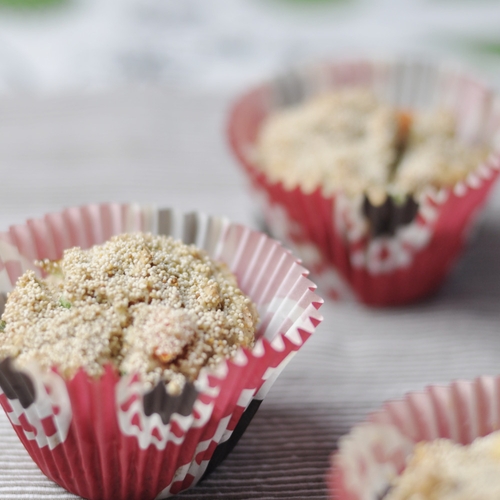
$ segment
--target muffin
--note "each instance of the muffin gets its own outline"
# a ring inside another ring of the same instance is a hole
[[[498,413],[500,378],[484,376],[471,381],[456,381],[447,386],[430,386],[423,391],[407,394],[404,399],[385,403],[381,409],[369,415],[366,421],[354,427],[349,434],[340,439],[338,450],[331,458],[331,467],[327,477],[331,498],[337,500],[352,500],[381,499],[388,500],[423,499],[457,500],[476,498],[487,500],[497,498],[500,493],[500,482],[498,477],[500,434],[500,422]]]
[[[400,305],[420,299],[437,290],[461,252],[469,226],[497,177],[500,164],[497,144],[499,117],[493,93],[468,75],[439,66],[414,62],[343,61],[325,64],[290,73],[243,96],[233,107],[229,121],[229,136],[233,150],[249,175],[270,231],[291,246],[315,274],[321,286],[334,298],[357,299],[372,305]]]
[[[0,233],[0,282],[3,299],[10,292],[2,317],[2,358],[0,362],[0,401],[21,441],[44,474],[71,492],[90,499],[115,498],[145,499],[166,498],[194,485],[221,462],[239,439],[279,372],[322,320],[317,311],[321,302],[306,274],[290,253],[265,235],[221,219],[133,205],[103,204],[65,210]]]

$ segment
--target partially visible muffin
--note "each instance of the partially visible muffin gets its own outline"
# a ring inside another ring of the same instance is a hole
[[[12,356],[20,367],[36,360],[45,370],[55,366],[65,377],[71,377],[81,367],[91,376],[101,376],[105,363],[112,363],[122,374],[137,373],[143,382],[151,386],[164,380],[170,393],[179,393],[186,381],[194,381],[203,366],[214,366],[223,359],[232,357],[239,347],[252,347],[258,316],[255,305],[239,290],[235,277],[224,264],[213,261],[204,251],[168,237],[137,233],[116,236],[106,243],[84,250],[77,248],[66,250],[61,261],[45,261],[37,263],[48,275],[46,279],[38,278],[32,270],[20,277],[13,292],[9,295],[2,318],[0,342],[0,357]]]
[[[483,438],[477,438],[470,446],[463,446],[446,439],[440,439],[426,443],[419,443],[416,448],[403,474],[396,479],[392,488],[386,496],[384,500],[498,500],[500,496],[500,432],[498,431]]]

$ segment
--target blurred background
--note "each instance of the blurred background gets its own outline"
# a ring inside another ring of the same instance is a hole
[[[493,0],[167,0],[0,0],[0,87],[2,91],[43,91],[52,92],[71,89],[93,89],[133,82],[162,82],[181,87],[230,91],[240,88],[284,66],[313,58],[349,53],[409,53],[458,58],[474,64],[498,80],[497,66],[500,60],[500,2]]]

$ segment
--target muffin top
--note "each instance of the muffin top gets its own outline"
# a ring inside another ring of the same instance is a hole
[[[462,180],[472,171],[477,168],[486,157],[486,147],[471,147],[458,140],[456,136],[456,122],[452,114],[444,110],[435,110],[414,113],[408,132],[408,136],[404,146],[404,150],[394,171],[392,182],[398,191],[408,193],[418,192],[428,185],[439,187],[451,186]]]
[[[440,187],[454,184],[476,168],[485,156],[484,148],[471,147],[460,142],[456,134],[456,123],[452,113],[439,109],[430,111],[406,113],[382,102],[372,93],[365,89],[350,89],[336,91],[316,96],[298,105],[283,109],[269,116],[261,127],[257,143],[257,154],[258,164],[273,181],[281,181],[289,190],[299,185],[306,193],[321,187],[327,195],[339,189],[350,195],[371,193],[382,202],[387,192],[398,195],[417,193],[429,184]]]
[[[419,443],[416,448],[403,474],[398,478],[385,498],[387,500],[468,500],[474,499],[489,500],[497,500],[500,496],[500,476],[498,472],[500,467],[500,432],[498,431],[488,436],[476,439],[470,446],[463,446],[446,439],[440,439],[427,443]]]
[[[388,166],[392,165],[396,158],[396,145],[398,129],[395,113],[389,107],[379,103],[373,95],[360,89],[320,95],[297,106],[285,109],[270,116],[264,123],[261,129],[258,141],[258,152],[260,164],[273,181],[282,181],[289,189],[299,185],[307,191],[311,191],[322,185],[329,192],[342,187],[349,192],[357,192],[371,185],[384,185],[388,179]]]
[[[0,357],[12,356],[20,367],[36,360],[45,370],[55,366],[65,377],[72,377],[80,367],[95,378],[103,373],[103,365],[111,362],[122,374],[137,373],[143,382],[152,386],[163,380],[171,394],[179,393],[186,381],[194,381],[203,366],[213,366],[223,359],[232,357],[239,347],[252,347],[258,317],[255,305],[238,288],[235,277],[224,264],[213,261],[204,251],[168,237],[139,233],[116,235],[106,243],[84,250],[77,248],[66,250],[61,260],[36,262],[48,274],[46,279],[38,278],[32,270],[20,277],[14,290],[10,293],[2,316]]]

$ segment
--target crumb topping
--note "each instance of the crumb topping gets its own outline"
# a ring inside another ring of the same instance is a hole
[[[417,444],[413,454],[403,474],[397,478],[385,499],[390,500],[469,500],[473,499],[490,500],[497,500],[500,496],[500,476],[498,472],[500,467],[500,431],[476,440],[470,446],[463,446],[446,439],[440,439],[430,442]]]
[[[152,386],[161,380],[167,383],[170,392],[175,393],[181,390],[186,380],[193,381],[203,366],[213,366],[223,359],[233,356],[239,347],[253,347],[255,329],[258,318],[255,305],[238,289],[236,279],[225,265],[211,260],[204,251],[168,237],[137,233],[116,236],[106,243],[84,250],[77,248],[66,250],[61,261],[44,261],[36,263],[48,274],[46,279],[39,279],[32,270],[20,277],[15,288],[9,296],[3,313],[0,334],[0,357],[13,356],[20,367],[34,360],[47,369],[56,365],[63,375],[70,377],[81,367],[92,377],[103,374],[103,365],[110,361],[123,374],[136,372],[145,383]]]
[[[450,112],[441,109],[406,113],[385,104],[369,91],[364,89],[350,89],[330,92],[270,115],[261,127],[257,143],[258,164],[268,174],[272,181],[281,181],[289,189],[299,186],[307,193],[321,187],[327,195],[339,189],[352,196],[366,192],[376,205],[384,202],[388,193],[399,195],[417,193],[429,184],[439,187],[451,185],[464,178],[485,159],[486,152],[484,147],[474,147],[461,143],[456,136],[456,120]]]
[[[397,123],[393,111],[387,106],[380,104],[372,94],[363,90],[356,89],[340,92],[334,92],[318,96],[302,104],[281,111],[269,117],[263,125],[259,136],[258,151],[260,163],[274,181],[281,180],[290,188],[300,185],[307,191],[312,191],[321,185],[328,190],[343,188],[350,192],[358,192],[371,184],[380,185],[386,183],[388,174],[387,166],[392,164],[396,157]]]
[[[395,174],[393,182],[398,189],[404,192],[414,192],[422,189],[427,185],[432,185],[438,187],[453,185],[462,180],[485,159],[486,151],[484,147],[472,147],[457,140],[455,132],[456,123],[452,115],[444,110],[435,110],[437,111],[416,113],[413,120],[405,150]]]

